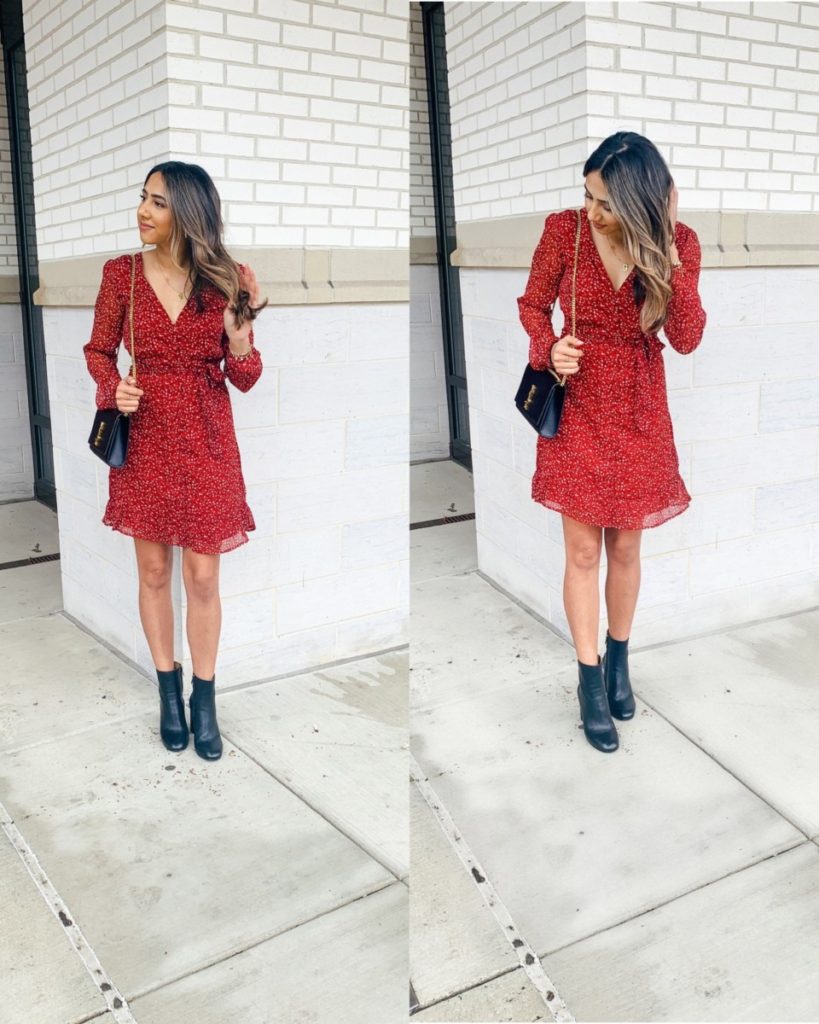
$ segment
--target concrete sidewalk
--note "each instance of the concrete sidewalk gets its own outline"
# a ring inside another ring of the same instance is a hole
[[[422,1021],[819,1021],[819,913],[819,610],[632,653],[632,675],[639,708],[633,721],[618,724],[621,749],[610,756],[596,752],[583,738],[577,709],[575,660],[569,645],[477,574],[473,522],[419,529],[413,533],[411,748],[416,764],[412,809],[411,979],[420,1008],[412,1019]]]
[[[77,1024],[88,1021],[152,1024],[276,1024],[294,1021],[395,1024],[407,1018],[406,652],[393,652],[296,676],[219,691],[219,714],[226,750],[220,763],[206,764],[190,748],[175,756],[159,742],[157,689],[149,681],[60,613],[59,562],[0,571],[0,644],[5,678],[0,697],[0,749],[4,763],[0,788],[0,955],[3,965],[2,1024]],[[31,529],[15,534],[30,548]],[[51,515],[32,502],[32,517]]]

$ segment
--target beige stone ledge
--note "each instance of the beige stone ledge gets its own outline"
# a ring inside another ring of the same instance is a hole
[[[15,271],[13,274],[0,273],[0,304],[20,305],[20,283],[18,275]]]
[[[681,211],[679,219],[697,232],[701,245],[703,267],[799,266],[804,265],[819,266],[819,213]],[[452,264],[459,267],[508,268],[529,268],[534,250],[541,235],[546,213],[509,218],[468,222],[458,226],[458,247],[452,256]]]
[[[271,306],[349,303],[407,302],[409,296],[408,273],[408,254],[406,249],[312,249],[240,248],[231,248],[231,255],[238,261],[252,266],[260,283],[261,292]],[[114,254],[107,253],[88,257],[40,262],[40,287],[33,298],[38,305],[52,307],[93,306],[98,292],[104,262]]]
[[[437,241],[435,236],[412,236],[410,240],[410,265],[437,264]]]

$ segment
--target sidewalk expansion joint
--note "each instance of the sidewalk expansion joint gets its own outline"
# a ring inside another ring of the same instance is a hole
[[[506,940],[512,948],[529,979],[542,998],[553,1020],[559,1022],[573,1022],[574,1018],[547,975],[540,960],[531,945],[525,941],[484,870],[428,780],[427,775],[414,757],[410,754],[410,772],[412,781],[416,784],[441,828],[476,886],[484,902],[492,913]]]
[[[64,933],[85,967],[93,982],[105,1000],[109,1010],[117,1024],[138,1024],[121,992],[116,988],[79,927],[69,909],[46,874],[36,855],[17,827],[5,807],[0,802],[0,826],[22,861],[41,896],[62,926]]]
[[[364,853],[369,859],[374,861],[391,875],[392,880],[401,882],[406,872],[397,866],[389,864],[381,853],[367,848],[360,839],[346,831],[339,822],[334,820],[320,807],[312,802],[291,783],[279,777],[274,770],[263,763],[256,757],[231,738],[230,729],[222,727],[222,734],[239,752],[271,778],[290,792],[302,803]]]
[[[178,973],[157,984],[148,985],[134,991],[129,995],[132,1001],[143,998],[211,968],[224,963],[275,939],[337,912],[399,884],[395,879],[389,879],[382,885],[369,888],[311,916],[269,931],[239,946],[215,955],[199,963],[187,970]]]
[[[676,895],[600,928],[572,940],[560,946],[550,949],[543,953],[544,958],[558,954],[598,936],[630,923],[673,904],[726,879],[749,871],[766,862],[787,855],[808,845],[808,840],[797,840],[793,845],[774,852],[765,854],[754,860],[694,886]]]

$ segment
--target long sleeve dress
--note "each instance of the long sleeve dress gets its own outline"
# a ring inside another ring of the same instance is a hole
[[[584,342],[579,372],[568,377],[559,433],[553,438],[538,437],[536,467],[532,483],[532,499],[580,522],[601,527],[635,530],[656,526],[685,511],[691,499],[681,478],[668,405],[661,342],[656,334],[644,334],[640,325],[640,309],[633,294],[634,269],[616,291],[597,251],[586,212],[582,210],[576,282],[576,336]],[[544,231],[536,250],[524,295],[518,301],[521,322],[530,339],[529,361],[536,370],[548,368],[551,349],[557,337],[552,327],[551,312],[558,297],[565,316],[564,334],[571,334],[571,295],[577,211],[570,209],[547,216]],[[671,271],[672,294],[663,331],[676,352],[690,353],[700,344],[706,319],[698,293],[701,250],[695,231],[677,221],[675,235],[681,267]]]
[[[223,321],[226,298],[208,283],[197,295],[191,295],[174,324],[144,274],[141,252],[135,255],[134,318],[137,384],[144,392],[137,411],[130,416],[129,450],[124,466],[110,469],[108,502],[102,522],[127,535],[208,554],[224,553],[246,542],[255,523],[247,501],[226,379],[241,391],[247,391],[261,375],[262,361],[256,348],[243,360],[231,355]],[[130,353],[128,306],[130,300],[131,256],[125,255],[106,261],[96,303],[91,338],[83,348],[89,372],[97,384],[97,408],[115,408],[115,394],[120,378],[116,355],[121,341]]]

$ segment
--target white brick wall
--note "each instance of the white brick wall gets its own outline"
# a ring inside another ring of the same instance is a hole
[[[267,362],[261,379],[246,396],[230,389],[249,500],[257,525],[248,544],[223,556],[221,572],[224,624],[217,672],[223,684],[266,677],[406,642],[408,541],[406,308],[399,305],[351,305],[268,309],[258,323],[257,340]],[[150,671],[151,663],[138,618],[132,541],[100,524],[108,493],[107,469],[88,453],[86,441],[94,391],[80,351],[93,322],[90,309],[50,309],[44,310],[60,521],[65,610]],[[181,615],[177,617],[177,651],[186,651]],[[177,576],[178,605],[184,615],[184,599]],[[366,380],[366,387],[349,387],[356,380]],[[116,601],[100,600],[113,592]]]
[[[24,10],[38,250],[41,261],[136,247],[135,210],[144,171],[155,161],[169,157],[167,126],[168,95],[163,0],[111,0],[107,3],[25,0]]]
[[[687,512],[658,528],[645,531],[643,585],[633,636],[637,644],[656,642],[807,607],[819,599],[815,525],[819,519],[819,350],[814,342],[819,324],[819,268],[704,269],[700,289],[709,320],[701,347],[691,356],[680,356],[669,347],[664,351],[671,411],[683,477],[694,500]],[[481,570],[569,635],[562,604],[563,548],[559,516],[531,501],[530,488],[535,459],[535,435],[514,408],[513,398],[528,351],[528,341],[518,321],[515,298],[523,292],[527,275],[523,270],[461,270],[469,380],[479,563]],[[778,358],[770,358],[770,338],[776,338]]]
[[[3,67],[2,54],[0,54],[0,274],[13,274],[16,282],[17,256],[13,194],[13,186],[5,82]]]
[[[255,9],[227,0],[205,3],[140,0],[103,4],[25,0],[25,14],[39,248],[42,260],[135,248],[134,210],[144,174],[152,164],[171,157],[200,163],[212,174],[221,194],[229,244],[267,246],[402,247],[408,244],[408,144],[406,11],[401,0],[335,4],[321,0],[260,0]]]
[[[427,87],[424,56],[423,30],[420,3],[414,1],[409,4],[410,20],[410,84],[409,93],[410,115],[410,151],[411,231],[413,236],[435,236],[432,166],[430,147]]]
[[[410,333],[411,349],[410,372],[411,410],[410,430],[411,436],[411,459],[415,461],[449,457],[450,432],[447,405],[438,269],[436,265],[421,264],[410,267],[411,302],[410,307]]]
[[[211,172],[223,197],[229,242],[245,245],[363,247],[402,247],[408,245],[408,149],[406,12],[400,0],[375,0],[371,3],[331,3],[314,0],[260,1],[255,13],[240,13],[232,0],[167,4],[169,70],[171,100],[169,111],[170,147],[179,159],[196,159]]]
[[[819,210],[819,28],[816,3],[755,3],[733,0],[721,3],[462,3],[446,4],[456,206],[459,222],[562,208],[580,202],[579,169],[597,141],[618,130],[634,130],[652,139],[668,160],[681,192],[681,205],[700,209]]]

